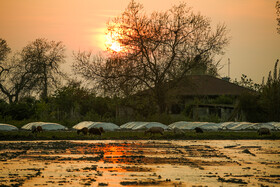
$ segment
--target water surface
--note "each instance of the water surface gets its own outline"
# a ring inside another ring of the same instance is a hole
[[[280,157],[279,140],[198,140],[191,141],[189,140],[180,141],[154,140],[146,141],[109,141],[100,140],[96,141],[36,141],[16,142],[6,141],[0,142],[0,185],[45,186],[140,186],[239,186],[243,185],[256,186],[276,186],[280,185]]]

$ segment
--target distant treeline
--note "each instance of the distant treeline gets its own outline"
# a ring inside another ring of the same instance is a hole
[[[95,89],[84,87],[81,81],[74,80],[61,71],[60,66],[65,60],[64,50],[65,46],[60,42],[49,41],[45,39],[38,39],[30,43],[21,50],[10,57],[11,50],[8,46],[5,40],[0,38],[0,123],[10,123],[19,126],[32,121],[44,121],[61,123],[63,125],[70,127],[79,122],[88,120],[93,121],[103,121],[112,122],[120,125],[129,121],[157,121],[165,124],[169,124],[176,121],[185,120],[189,121],[193,120],[191,115],[189,106],[185,106],[181,113],[177,115],[170,115],[167,106],[167,99],[166,92],[173,87],[164,88],[167,84],[159,84],[159,90],[152,90],[153,94],[139,95],[140,90],[148,89],[136,81],[130,82],[129,76],[123,80],[119,77],[108,82],[104,78],[100,80],[96,79],[93,80],[99,82],[99,87],[91,86]],[[262,85],[255,84],[252,80],[243,75],[240,81],[235,81],[235,83],[255,91],[242,95],[236,105],[236,115],[242,115],[246,121],[253,122],[259,122],[280,121],[280,71],[277,60],[273,72],[269,73],[267,81],[263,81]],[[190,62],[197,64],[191,68],[193,73],[201,72],[207,74],[209,70],[213,70],[213,63],[203,64],[203,59],[197,57]],[[225,104],[233,98],[225,96],[218,98],[220,104]],[[105,88],[102,90],[102,85],[111,86],[115,90],[101,95],[101,91],[109,91]],[[87,60],[86,53],[75,58],[82,60],[81,63]],[[220,122],[218,118],[209,116],[208,121]],[[139,92],[130,92],[131,87],[137,87]],[[120,59],[115,59],[110,64],[119,63]],[[201,100],[196,100],[195,103],[206,102]],[[84,70],[85,72],[92,67],[88,66]],[[122,90],[122,94],[118,94],[117,90]],[[152,74],[145,78],[152,78]],[[119,71],[116,65],[115,71]],[[127,112],[123,109],[127,107]],[[111,71],[110,67],[107,71]],[[117,83],[113,82],[117,79]]]
[[[83,51],[73,52],[72,75],[68,75],[62,71],[61,66],[66,60],[65,52],[66,48],[62,42],[50,41],[44,38],[39,38],[29,43],[17,52],[13,52],[4,39],[0,38],[0,122],[23,125],[25,122],[38,121],[58,122],[69,127],[78,122],[86,120],[97,121],[108,121],[120,124],[129,121],[156,121],[168,124],[175,121],[184,120],[193,120],[191,114],[191,107],[185,105],[182,113],[175,116],[170,114],[170,93],[186,76],[194,74],[203,74],[218,76],[219,62],[220,57],[224,52],[230,41],[227,25],[222,24],[212,27],[211,19],[196,13],[183,2],[178,4],[163,12],[156,11],[151,14],[147,14],[143,5],[131,0],[122,15],[108,21],[106,33],[115,36],[114,40],[122,46],[123,50],[118,52],[107,46],[107,50],[103,53],[94,54],[90,52]],[[230,104],[236,104],[234,116],[243,116],[242,120],[253,122],[280,121],[280,73],[277,67],[277,60],[273,73],[270,72],[267,81],[263,81],[263,85],[258,85],[244,75],[236,83],[256,91],[241,96],[238,101]],[[82,81],[90,81],[92,89],[84,88],[82,83],[72,79],[73,75],[79,76]],[[211,116],[205,120],[218,122],[220,119],[216,116]],[[231,102],[231,97],[223,96],[220,101]],[[279,0],[276,4],[277,13],[279,16]],[[195,103],[205,102],[205,100],[198,98]],[[146,96],[140,96],[142,92],[146,92]]]
[[[263,79],[262,85],[259,85],[257,91],[254,93],[246,94],[242,95],[239,99],[239,109],[246,117],[247,121],[256,122],[280,121],[280,67],[278,70],[278,64],[279,60],[277,60],[275,64],[273,72],[270,71],[266,83]],[[250,80],[249,87],[253,86]]]
[[[129,121],[156,121],[168,124],[181,120],[193,120],[184,109],[180,115],[175,116],[168,114],[158,114],[151,98],[147,97],[130,97],[126,98],[110,97],[101,97],[96,95],[94,90],[83,87],[80,81],[70,81],[65,85],[55,90],[53,94],[45,99],[32,97],[22,97],[16,102],[9,103],[1,98],[0,103],[0,119],[2,123],[11,123],[20,126],[28,122],[35,121],[42,121],[57,122],[69,127],[81,121],[103,121],[112,122],[120,125]],[[278,63],[277,60],[273,73],[269,73],[267,81],[261,85],[255,86],[255,92],[251,92],[240,96],[239,101],[236,107],[239,113],[245,116],[246,121],[253,122],[259,122],[280,121],[280,78],[277,67]],[[121,106],[129,106],[134,109],[134,116],[118,116],[118,111]],[[244,76],[242,80],[236,83],[251,88],[255,84]],[[222,100],[218,98],[219,102],[229,102],[224,95]]]

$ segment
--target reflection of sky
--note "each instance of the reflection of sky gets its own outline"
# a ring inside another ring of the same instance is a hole
[[[31,0],[20,1],[16,0],[0,0],[0,37],[4,38],[13,49],[19,50],[29,42],[41,37],[44,37],[50,40],[61,41],[65,44],[68,50],[68,61],[71,61],[71,50],[90,50],[97,51],[104,48],[104,33],[108,19],[117,15],[124,10],[130,0],[117,0],[119,1],[107,0],[98,1],[86,0],[81,1],[75,0],[62,0],[58,1],[54,0],[43,1]],[[279,56],[280,42],[280,35],[276,33],[276,18],[275,1],[271,0],[187,0],[188,5],[192,6],[194,11],[211,18],[212,22],[216,24],[220,22],[226,24],[230,30],[231,42],[221,62],[224,67],[220,72],[222,76],[226,76],[228,71],[226,64],[229,57],[231,59],[230,74],[231,78],[240,78],[241,74],[245,74],[257,82],[261,82],[262,77],[267,75],[269,71],[273,69],[274,63]],[[180,2],[182,0],[139,0],[137,1],[143,3],[145,10],[149,13],[155,10],[166,10],[173,4]]]
[[[68,186],[85,186],[86,183],[96,187],[99,182],[110,184],[107,186],[122,186],[120,181],[164,181],[157,186],[177,186],[173,183],[183,183],[183,186],[217,186],[226,185],[235,186],[240,184],[236,183],[225,183],[219,182],[218,178],[241,180],[247,182],[249,186],[257,186],[262,184],[263,186],[279,184],[279,140],[183,140],[179,141],[175,140],[164,140],[160,141],[156,140],[143,141],[127,140],[123,141],[103,140],[94,140],[82,141],[77,141],[45,141],[18,143],[20,142],[0,142],[2,144],[7,146],[5,149],[1,148],[0,153],[8,160],[1,160],[0,165],[0,184],[8,185],[19,179],[23,179],[24,186],[42,186],[47,184],[53,186],[57,186],[61,184]],[[12,154],[2,154],[2,153],[20,152],[17,158],[9,158]],[[101,160],[93,160],[90,158],[101,154],[104,154]],[[22,150],[32,146],[32,148],[24,152]],[[247,153],[249,152],[255,154],[255,157]],[[39,176],[34,175],[40,171]],[[67,148],[66,152],[63,151],[66,146]],[[170,178],[171,182],[165,180]],[[109,159],[113,157],[117,160]],[[73,159],[66,159],[69,157]]]

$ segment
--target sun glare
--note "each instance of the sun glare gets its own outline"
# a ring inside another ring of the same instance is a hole
[[[118,42],[115,42],[111,43],[110,49],[116,52],[120,52],[122,49],[122,48]]]
[[[117,40],[118,40],[119,36],[117,33],[114,33],[110,32],[112,33],[107,33],[106,36],[105,47],[106,45],[107,50],[110,50],[114,52],[118,52],[122,51],[123,48],[122,48],[120,44]]]

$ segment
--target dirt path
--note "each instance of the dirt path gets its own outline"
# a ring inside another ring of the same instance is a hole
[[[197,141],[48,141],[26,142],[0,142],[0,186],[56,186],[60,185],[69,186],[184,186],[238,186],[242,185],[257,186],[276,186],[280,185],[280,141],[264,140],[212,140],[206,141],[199,140]]]

